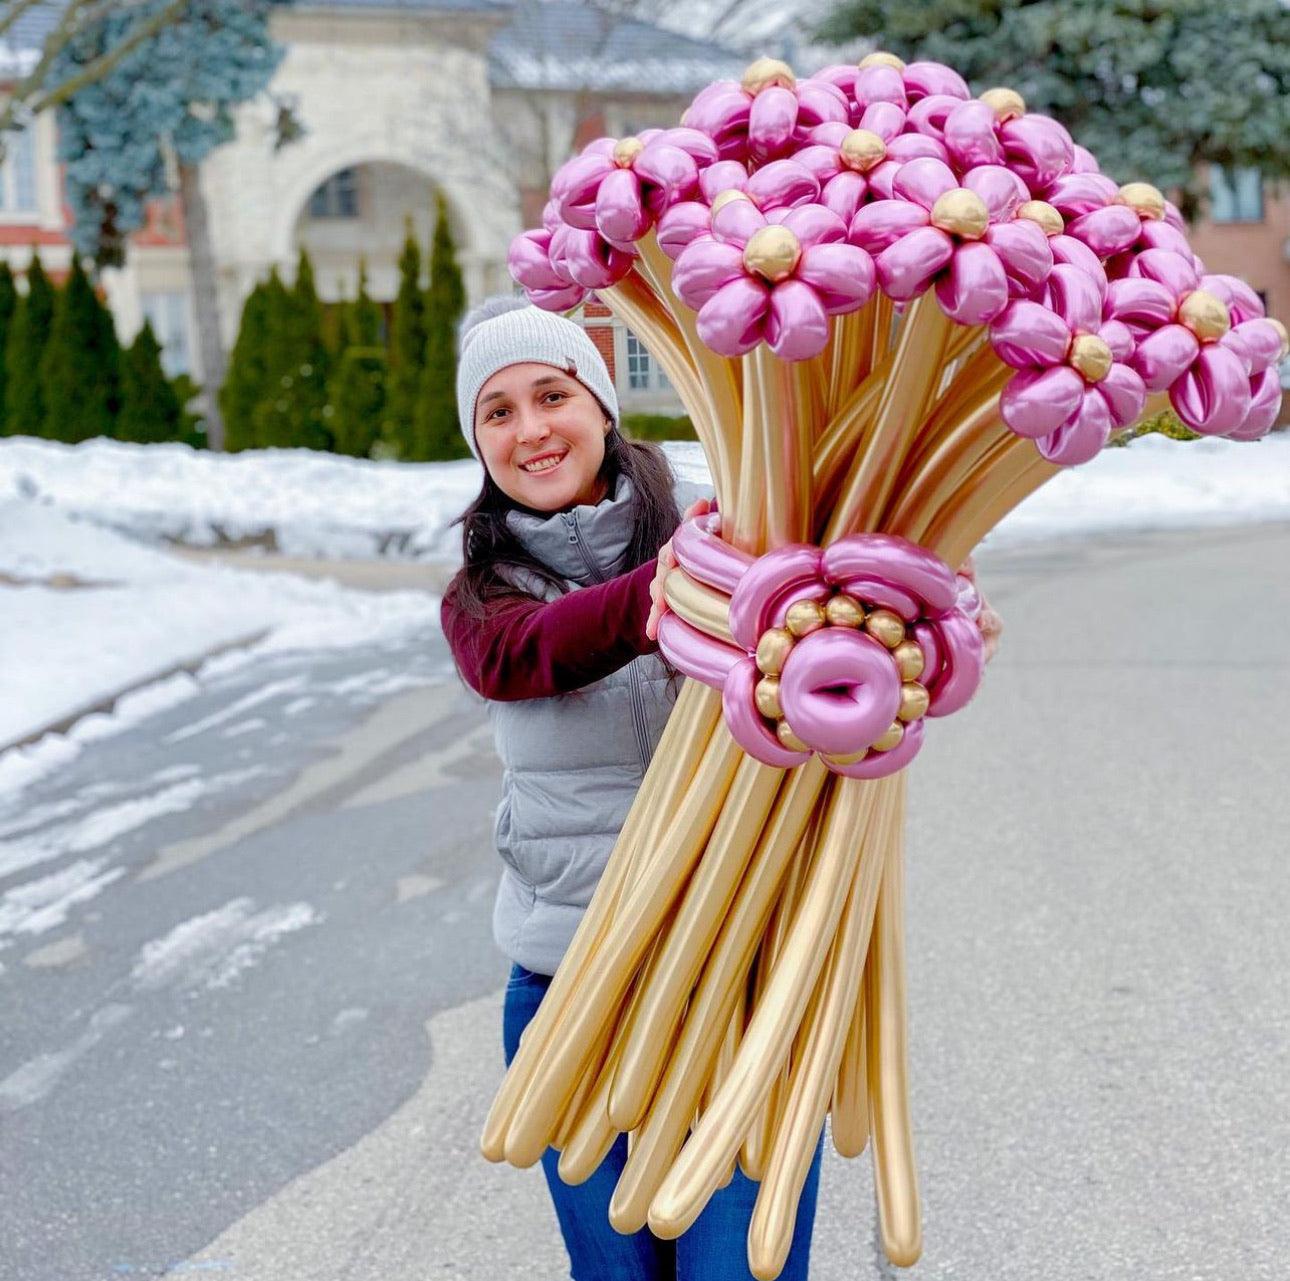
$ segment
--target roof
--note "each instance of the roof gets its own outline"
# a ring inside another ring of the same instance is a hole
[[[657,94],[691,94],[715,79],[740,76],[748,59],[719,44],[695,39],[571,0],[530,0],[516,7],[512,21],[494,36],[489,49],[490,75],[494,87],[534,90],[592,90]]]

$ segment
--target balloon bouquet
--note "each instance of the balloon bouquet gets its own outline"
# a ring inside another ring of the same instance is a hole
[[[699,93],[676,128],[593,142],[556,174],[542,225],[512,243],[510,270],[537,306],[566,311],[594,292],[648,345],[686,405],[712,470],[719,509],[680,528],[660,636],[663,653],[689,677],[584,921],[497,1095],[481,1142],[485,1156],[526,1167],[554,1144],[567,1182],[587,1178],[620,1132],[630,1133],[630,1156],[610,1207],[615,1228],[678,1236],[739,1164],[761,1184],[747,1244],[752,1272],[773,1279],[786,1260],[800,1191],[827,1115],[837,1150],[855,1156],[871,1141],[882,1244],[893,1263],[911,1265],[921,1253],[920,1211],[907,1102],[902,867],[905,774],[934,718],[954,713],[972,698],[983,668],[975,592],[953,569],[1000,519],[1063,467],[1083,463],[1165,398],[1195,431],[1252,441],[1275,422],[1287,333],[1240,279],[1208,273],[1190,250],[1179,211],[1147,183],[1116,184],[1062,127],[1002,88],[975,97],[950,67],[878,53],[800,81],[786,64],[766,58]]]

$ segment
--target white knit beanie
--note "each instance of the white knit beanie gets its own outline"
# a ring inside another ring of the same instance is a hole
[[[460,326],[456,392],[460,429],[475,458],[480,459],[474,431],[474,412],[480,391],[491,376],[509,365],[532,362],[550,365],[576,378],[593,393],[616,426],[620,412],[617,397],[606,363],[582,326],[561,316],[539,309],[518,296],[497,296],[486,300],[467,314]]]

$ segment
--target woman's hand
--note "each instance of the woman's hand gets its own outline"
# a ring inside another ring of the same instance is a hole
[[[987,663],[991,660],[997,650],[1003,627],[1002,619],[990,605],[977,583],[975,565],[970,554],[957,572],[971,583],[977,592],[981,607],[976,621],[984,642],[984,658]]]
[[[676,567],[677,563],[670,539],[659,549],[656,572],[650,587],[652,604],[645,628],[648,640],[657,641],[659,622],[668,609],[664,594],[664,583],[668,573]],[[683,520],[696,516],[708,514],[713,506],[710,500],[700,499],[691,505],[683,515]]]

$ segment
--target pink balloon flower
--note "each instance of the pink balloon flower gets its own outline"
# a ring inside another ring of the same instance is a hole
[[[903,165],[893,180],[893,199],[868,203],[857,212],[849,230],[851,242],[873,253],[882,290],[896,302],[907,302],[935,284],[939,304],[950,317],[963,324],[989,323],[1003,311],[1011,297],[1034,290],[1050,270],[1052,259],[1045,235],[1035,224],[1015,216],[1030,195],[1021,180],[1002,166],[985,165],[967,173],[961,184],[947,165],[931,158],[920,158]]]
[[[1166,249],[1149,249],[1133,256],[1126,276],[1112,282],[1107,299],[1107,314],[1127,326],[1137,340],[1132,363],[1150,391],[1167,391],[1175,411],[1188,426],[1206,435],[1233,435],[1243,427],[1254,409],[1251,382],[1256,363],[1255,354],[1270,346],[1275,327],[1233,335],[1232,313],[1223,295],[1232,296],[1231,286],[1221,277],[1201,277],[1191,259]],[[1243,331],[1254,317],[1236,327]],[[1259,364],[1258,373],[1266,372],[1267,364]]]
[[[853,778],[878,778],[907,766],[922,745],[925,717],[948,715],[966,705],[979,685],[984,663],[984,644],[971,612],[980,606],[973,587],[927,550],[891,534],[847,535],[824,549],[804,544],[785,546],[755,559],[721,541],[714,515],[687,520],[672,540],[680,568],[695,579],[730,595],[729,616],[733,645],[708,637],[669,612],[660,622],[659,637],[664,653],[683,673],[722,689],[725,720],[735,740],[755,759],[783,769],[801,764],[817,752],[831,771]],[[806,619],[795,618],[790,609],[811,605]]]
[[[1000,359],[1018,370],[1000,396],[1000,417],[1015,434],[1036,440],[1040,452],[1049,462],[1074,466],[1096,456],[1114,429],[1131,424],[1141,413],[1147,392],[1142,379],[1127,362],[1134,348],[1129,330],[1117,321],[1103,322],[1102,282],[1075,267],[1059,263],[1045,284],[1045,303],[1022,299],[1011,304],[990,328],[990,342]]]
[[[1045,115],[1027,113],[1021,97],[1010,90],[993,90],[979,98],[952,104],[924,103],[910,111],[911,126],[941,138],[956,172],[963,174],[981,165],[1006,166],[1024,182],[1029,192],[1038,193],[1070,170],[1074,160],[1074,143],[1064,127]]]
[[[524,289],[530,301],[542,309],[559,312],[571,309],[585,300],[589,290],[575,281],[569,273],[560,249],[571,230],[560,219],[554,203],[549,201],[543,211],[543,227],[519,233],[511,242],[508,253],[508,267],[512,276]],[[556,254],[552,254],[553,239],[556,243]]]
[[[896,66],[894,61],[870,61],[866,59],[858,66],[837,65],[827,68],[816,74],[813,79],[826,82],[838,88],[845,96],[849,106],[851,122],[860,127],[868,108],[875,104],[892,104],[904,114],[911,105],[929,97],[941,97],[960,101],[970,97],[970,89],[959,74],[943,64],[927,61]]]
[[[700,191],[702,198],[674,204],[660,219],[657,230],[658,241],[666,254],[674,260],[686,246],[698,237],[710,233],[712,206],[724,192],[733,191],[746,196],[756,208],[768,213],[818,201],[821,184],[812,173],[792,158],[772,162],[750,174],[746,166],[738,161],[718,161],[700,175]]]
[[[1068,220],[1067,233],[1087,246],[1100,260],[1116,259],[1107,267],[1111,276],[1126,274],[1133,252],[1154,248],[1171,250],[1189,259],[1194,258],[1180,221],[1174,222],[1176,210],[1147,184],[1127,184],[1123,188],[1099,172],[1067,173],[1048,188],[1044,198]]]
[[[722,158],[761,164],[790,154],[809,130],[827,121],[848,122],[848,106],[844,94],[836,86],[817,80],[798,81],[786,64],[770,59],[760,59],[749,67],[741,82],[726,80],[709,85],[695,98],[682,117],[683,124],[708,134],[716,145]]]
[[[712,235],[695,238],[678,256],[671,281],[681,301],[698,312],[697,330],[704,343],[723,356],[743,355],[764,339],[779,358],[792,361],[808,359],[822,351],[829,337],[829,316],[855,310],[866,304],[874,288],[874,267],[868,252],[846,243],[846,225],[831,210],[816,204],[763,214],[749,200],[737,199],[723,205],[712,218]]]
[[[621,139],[601,138],[589,144],[582,153],[562,166],[553,178],[551,192],[563,220],[572,227],[597,232],[619,248],[636,242],[670,205],[690,197],[698,190],[700,168],[718,160],[717,149],[711,138],[696,129],[678,128],[666,130],[647,130],[639,136]]]

